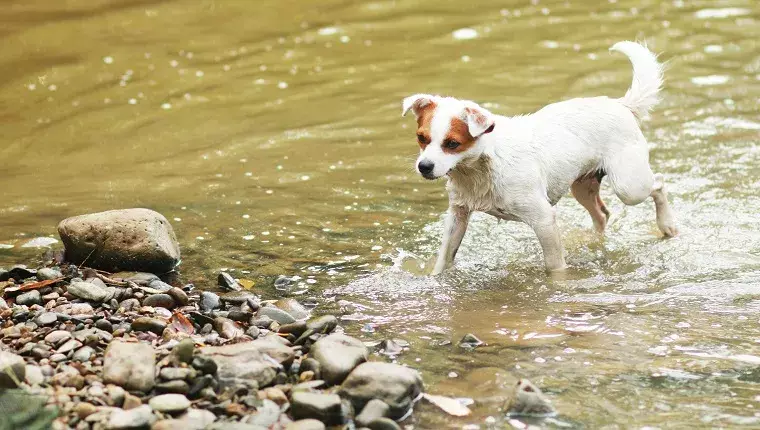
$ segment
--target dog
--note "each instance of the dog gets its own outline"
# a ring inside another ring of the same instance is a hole
[[[638,124],[659,101],[664,69],[654,54],[643,45],[635,42],[624,41],[615,44],[609,50],[624,53],[633,65],[633,78],[631,86],[622,98],[597,97],[572,99],[548,105],[533,114],[509,117],[494,114],[472,101],[426,94],[416,94],[403,99],[402,117],[412,110],[417,120],[417,139],[421,150],[414,167],[422,177],[432,180],[446,176],[449,206],[445,219],[442,242],[432,274],[438,275],[452,264],[467,228],[471,214],[476,211],[484,212],[499,219],[524,222],[533,229],[541,245],[546,269],[551,272],[566,269],[563,247],[557,225],[554,205],[570,190],[577,201],[589,212],[596,230],[603,234],[610,215],[599,194],[601,179],[607,176],[616,195],[625,205],[637,205],[650,197],[654,200],[657,224],[664,236],[671,237],[678,234],[674,215],[669,205],[662,175],[653,173],[649,164],[649,149]]]

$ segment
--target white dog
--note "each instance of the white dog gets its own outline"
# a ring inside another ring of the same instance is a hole
[[[600,181],[606,174],[616,195],[627,205],[636,205],[650,196],[654,199],[658,228],[667,236],[677,235],[677,229],[665,192],[662,176],[653,174],[649,164],[649,151],[638,122],[658,102],[662,79],[662,68],[653,53],[638,43],[623,41],[610,48],[628,56],[633,66],[633,82],[624,97],[616,99],[606,97],[578,98],[551,104],[530,115],[507,117],[493,114],[474,102],[424,94],[410,96],[403,100],[403,116],[411,109],[417,117],[417,136],[421,150],[415,167],[424,178],[433,180],[448,175],[449,206],[440,251],[432,274],[439,274],[452,263],[464,235],[472,212],[481,211],[505,220],[520,220],[534,229],[543,250],[546,268],[552,272],[566,267],[560,235],[556,224],[554,206],[570,188],[575,198],[590,214],[597,231],[603,232],[610,214],[599,196]]]

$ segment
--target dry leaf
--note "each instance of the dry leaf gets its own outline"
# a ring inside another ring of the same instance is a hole
[[[450,415],[460,417],[470,415],[471,410],[455,399],[443,396],[428,394],[426,393],[422,395],[426,400],[435,405]]]
[[[33,290],[40,289],[45,287],[57,283],[65,278],[56,278],[58,279],[45,280],[37,282],[25,284],[20,287],[19,291],[23,292]]]
[[[246,279],[239,279],[238,282],[244,289],[249,290],[253,288],[255,284],[256,283],[252,280]]]
[[[174,312],[170,320],[171,326],[179,332],[185,333],[190,335],[194,333],[194,327],[191,321],[185,316],[179,312]]]

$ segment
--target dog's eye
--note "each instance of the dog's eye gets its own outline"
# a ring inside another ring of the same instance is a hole
[[[448,139],[443,142],[443,147],[447,149],[455,149],[460,146],[460,143],[454,140]]]
[[[428,142],[426,138],[423,134],[418,134],[417,136],[419,143],[423,144],[427,144]]]

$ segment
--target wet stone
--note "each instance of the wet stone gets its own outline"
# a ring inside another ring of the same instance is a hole
[[[161,307],[169,309],[174,308],[175,304],[174,299],[168,294],[153,294],[144,299],[143,304],[145,306],[157,307]]]
[[[414,402],[418,399],[423,390],[422,379],[418,372],[412,369],[396,364],[380,362],[366,362],[355,368],[341,385],[340,395],[350,399],[356,410],[362,410],[369,401],[376,398],[384,401],[390,408],[389,417],[398,419],[405,415],[412,407]]]
[[[143,272],[118,272],[110,276],[114,279],[120,279],[132,282],[139,285],[148,286],[152,281],[161,281],[155,274]]]
[[[338,321],[336,317],[332,315],[326,315],[307,321],[307,329],[312,331],[316,333],[320,333],[325,334],[330,333],[337,327]]]
[[[340,396],[333,394],[313,393],[301,391],[292,394],[291,401],[291,413],[295,419],[316,419],[328,425],[340,425],[345,422],[346,416]]]
[[[159,279],[155,279],[148,283],[148,287],[154,290],[160,291],[162,293],[166,293],[172,289],[173,288],[171,285],[164,282]]]
[[[20,305],[25,305],[29,306],[42,303],[41,296],[40,292],[37,290],[33,290],[26,293],[24,293],[16,297],[16,303]]]
[[[388,417],[391,408],[384,402],[378,399],[373,399],[368,402],[359,415],[356,416],[355,421],[358,426],[366,426],[376,419],[381,418]]]
[[[239,306],[245,303],[250,299],[259,299],[254,293],[246,291],[232,291],[220,295],[220,299],[225,302],[237,306]]]
[[[241,291],[242,287],[232,276],[225,272],[220,272],[217,279],[218,285],[221,288],[228,291]]]
[[[541,390],[527,379],[520,379],[516,385],[512,396],[508,402],[506,410],[510,415],[533,416],[553,416],[557,413],[550,401],[541,391]]]
[[[200,301],[199,306],[202,311],[207,312],[219,308],[220,304],[219,296],[211,292],[203,291],[200,295]]]
[[[302,320],[308,318],[309,314],[310,314],[308,310],[296,300],[291,298],[284,299],[280,299],[273,304],[278,308],[285,311],[297,320]]]
[[[482,341],[474,335],[468,332],[460,341],[459,346],[465,349],[473,349],[479,346],[483,345],[484,342]]]
[[[355,367],[367,360],[368,356],[367,349],[362,342],[357,339],[341,334],[331,334],[317,341],[312,347],[309,355],[320,363],[321,378],[331,385],[340,384]]]
[[[75,281],[70,283],[67,289],[68,293],[77,298],[93,302],[102,302],[110,300],[114,296],[115,290],[114,288],[105,288],[92,283]]]
[[[287,312],[281,309],[271,306],[264,306],[266,307],[261,307],[257,313],[257,317],[261,317],[266,316],[279,323],[280,324],[289,324],[293,323],[297,320]]]
[[[401,430],[401,428],[396,422],[391,419],[387,418],[379,418],[374,420],[366,425],[367,428],[371,430]]]

